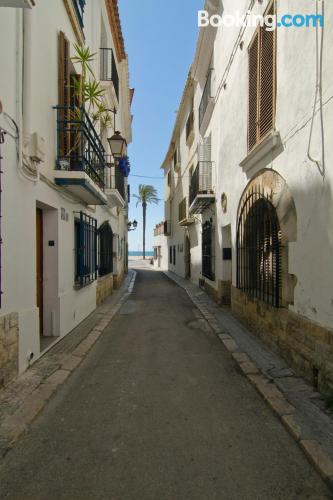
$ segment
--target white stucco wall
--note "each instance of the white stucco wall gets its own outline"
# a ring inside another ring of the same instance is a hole
[[[197,223],[188,228],[191,238],[192,280],[197,283],[201,272],[201,222],[213,216],[216,237],[215,256],[216,281],[209,284],[217,289],[217,282],[230,274],[230,269],[223,268],[222,253],[222,228],[230,225],[233,254],[232,267],[232,282],[236,286],[236,234],[237,212],[241,196],[249,180],[262,168],[274,169],[285,179],[294,199],[297,213],[297,241],[289,244],[289,272],[295,275],[297,279],[293,306],[288,306],[294,311],[324,326],[333,327],[333,276],[331,269],[333,238],[333,203],[332,199],[333,175],[331,167],[333,151],[330,145],[333,123],[333,81],[332,74],[333,54],[331,50],[333,35],[329,22],[333,15],[332,2],[325,2],[326,12],[326,22],[323,58],[323,85],[324,119],[326,151],[325,158],[326,171],[324,178],[314,163],[309,161],[307,154],[315,86],[316,45],[315,28],[278,28],[277,33],[277,98],[276,129],[280,132],[284,150],[275,158],[267,157],[245,173],[240,164],[247,154],[248,80],[248,47],[254,33],[254,28],[246,28],[242,39],[244,48],[237,47],[223,87],[216,97],[213,113],[204,136],[211,134],[212,142],[212,158],[216,183],[216,204],[200,216],[196,216]],[[172,225],[174,229],[169,244],[177,244],[184,239],[185,229],[178,226],[178,204],[184,194],[188,192],[188,170],[193,162],[193,153],[201,139],[198,128],[198,111],[209,61],[213,58],[213,87],[215,91],[219,88],[229,62],[234,45],[240,30],[238,27],[220,27],[200,35],[197,50],[198,58],[193,62],[192,71],[194,78],[195,141],[190,149],[186,146],[184,125],[186,121],[191,95],[181,108],[177,126],[171,141],[180,138],[182,161],[182,179],[170,193],[166,190],[165,199],[172,198],[173,204]],[[279,0],[277,4],[278,14],[314,13],[316,3],[311,0],[301,0],[293,4],[286,0]],[[248,0],[223,0],[224,15],[247,12]],[[315,122],[311,154],[316,158],[321,156],[321,141],[318,117]],[[261,3],[255,2],[253,13],[263,13],[269,2],[265,0]],[[227,213],[222,213],[221,194],[226,193],[228,202]],[[183,276],[184,271],[181,263],[169,268]]]
[[[31,90],[24,108],[30,111],[23,116],[27,133],[37,132],[45,140],[45,161],[39,165],[40,173],[50,180],[51,185],[41,180],[34,182],[25,179],[19,171],[16,150],[18,144],[7,135],[2,150],[3,159],[2,228],[2,300],[1,315],[11,312],[19,312],[19,368],[22,372],[28,365],[27,354],[33,351],[35,360],[40,354],[39,329],[39,317],[36,305],[36,206],[43,209],[44,223],[44,334],[62,336],[68,333],[96,308],[96,281],[80,290],[74,289],[74,224],[75,212],[82,210],[98,220],[98,226],[108,219],[114,233],[115,268],[120,275],[124,270],[125,254],[118,256],[117,235],[127,241],[126,210],[119,210],[114,206],[88,207],[78,199],[64,195],[64,191],[56,187],[53,182],[56,156],[56,113],[52,108],[58,103],[58,32],[63,30],[71,44],[71,55],[75,55],[73,45],[77,41],[62,0],[53,0],[51,9],[48,2],[40,2],[25,15],[30,16],[31,28],[31,47],[29,60],[25,61],[31,76]],[[22,64],[15,56],[22,48],[23,10],[11,8],[0,8],[0,44],[7,49],[0,52],[0,97],[4,110],[20,125],[21,96],[19,92]],[[101,36],[101,16],[107,31],[107,46],[113,48],[113,42],[104,1],[88,2],[84,17],[86,41],[92,52],[99,52]],[[128,89],[126,68],[123,61],[118,67],[121,89],[121,96],[117,118],[117,129],[130,130],[130,111],[122,109],[128,105],[128,98],[124,98],[123,88]],[[10,123],[0,114],[0,126],[9,129]],[[93,66],[99,79],[99,59],[98,54]],[[61,208],[68,214],[68,220],[61,220]],[[54,241],[54,246],[47,245],[49,240]]]

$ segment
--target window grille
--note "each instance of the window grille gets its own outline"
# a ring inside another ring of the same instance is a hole
[[[237,234],[237,287],[251,296],[269,304],[274,307],[281,307],[281,255],[282,251],[281,238],[281,232],[275,208],[258,188],[250,191],[243,204],[238,221]]]
[[[107,222],[100,227],[98,232],[99,234],[99,276],[105,276],[113,271],[113,233],[109,223]]]
[[[97,279],[97,220],[84,213],[81,210],[75,220],[75,283],[80,288],[85,286]]]
[[[202,275],[213,281],[215,280],[215,264],[214,247],[215,243],[214,228],[212,221],[211,220],[205,222],[202,227]]]

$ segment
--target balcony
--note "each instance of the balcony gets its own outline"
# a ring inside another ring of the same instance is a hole
[[[166,236],[170,236],[171,232],[171,226],[170,221],[164,221],[159,224],[156,225],[154,229],[154,237],[162,235]]]
[[[191,214],[200,214],[207,208],[215,201],[215,195],[213,187],[212,178],[212,161],[200,161],[197,166],[191,178],[190,185],[190,197],[189,201],[190,205],[189,212]]]
[[[64,107],[56,106],[57,118],[57,155],[55,176],[55,183],[65,188],[85,203],[92,205],[103,205],[107,203],[107,199],[104,190],[105,169],[106,165],[105,158],[105,151],[98,135],[87,113],[83,107],[68,106]]]
[[[109,86],[107,82],[112,82],[113,85],[111,93],[113,91],[118,103],[119,101],[119,77],[118,73],[115,59],[113,51],[111,48],[100,48],[100,78],[102,87],[106,88]]]
[[[122,208],[126,206],[127,183],[123,174],[120,169],[118,165],[111,163],[111,155],[106,155],[107,166],[109,167],[106,172],[105,179],[105,193],[108,199],[112,206],[116,206]]]
[[[187,201],[186,196],[181,202],[179,205],[179,213],[178,224],[185,227],[195,223],[195,219],[194,218],[189,216],[188,214],[187,207]]]
[[[200,134],[203,136],[208,126],[213,111],[214,105],[214,98],[212,92],[212,69],[210,69],[208,74],[203,93],[201,101],[199,107],[199,126]]]

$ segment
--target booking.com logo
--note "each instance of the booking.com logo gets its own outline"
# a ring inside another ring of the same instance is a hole
[[[324,16],[317,14],[298,14],[294,15],[288,14],[282,15],[279,20],[276,15],[257,15],[253,14],[249,11],[244,15],[237,11],[234,15],[221,15],[217,14],[209,15],[209,12],[205,10],[198,10],[198,27],[208,27],[206,26],[218,27],[222,26],[227,27],[256,27],[259,25],[265,27],[266,31],[274,31],[277,27],[290,28],[295,27],[297,28],[324,27]]]

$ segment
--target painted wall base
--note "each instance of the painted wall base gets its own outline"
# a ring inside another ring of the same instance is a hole
[[[19,330],[18,315],[16,312],[2,316],[0,319],[0,387],[7,384],[8,382],[16,377],[18,373],[18,334]]]
[[[114,287],[113,273],[108,274],[108,275],[98,278],[96,290],[96,302],[97,306],[102,304],[106,299],[107,297],[111,295]]]
[[[333,331],[320,326],[301,316],[285,308],[277,309],[250,297],[233,286],[231,292],[231,306],[233,314],[237,317],[268,345],[271,349],[281,355],[292,368],[325,394],[333,395]]]

